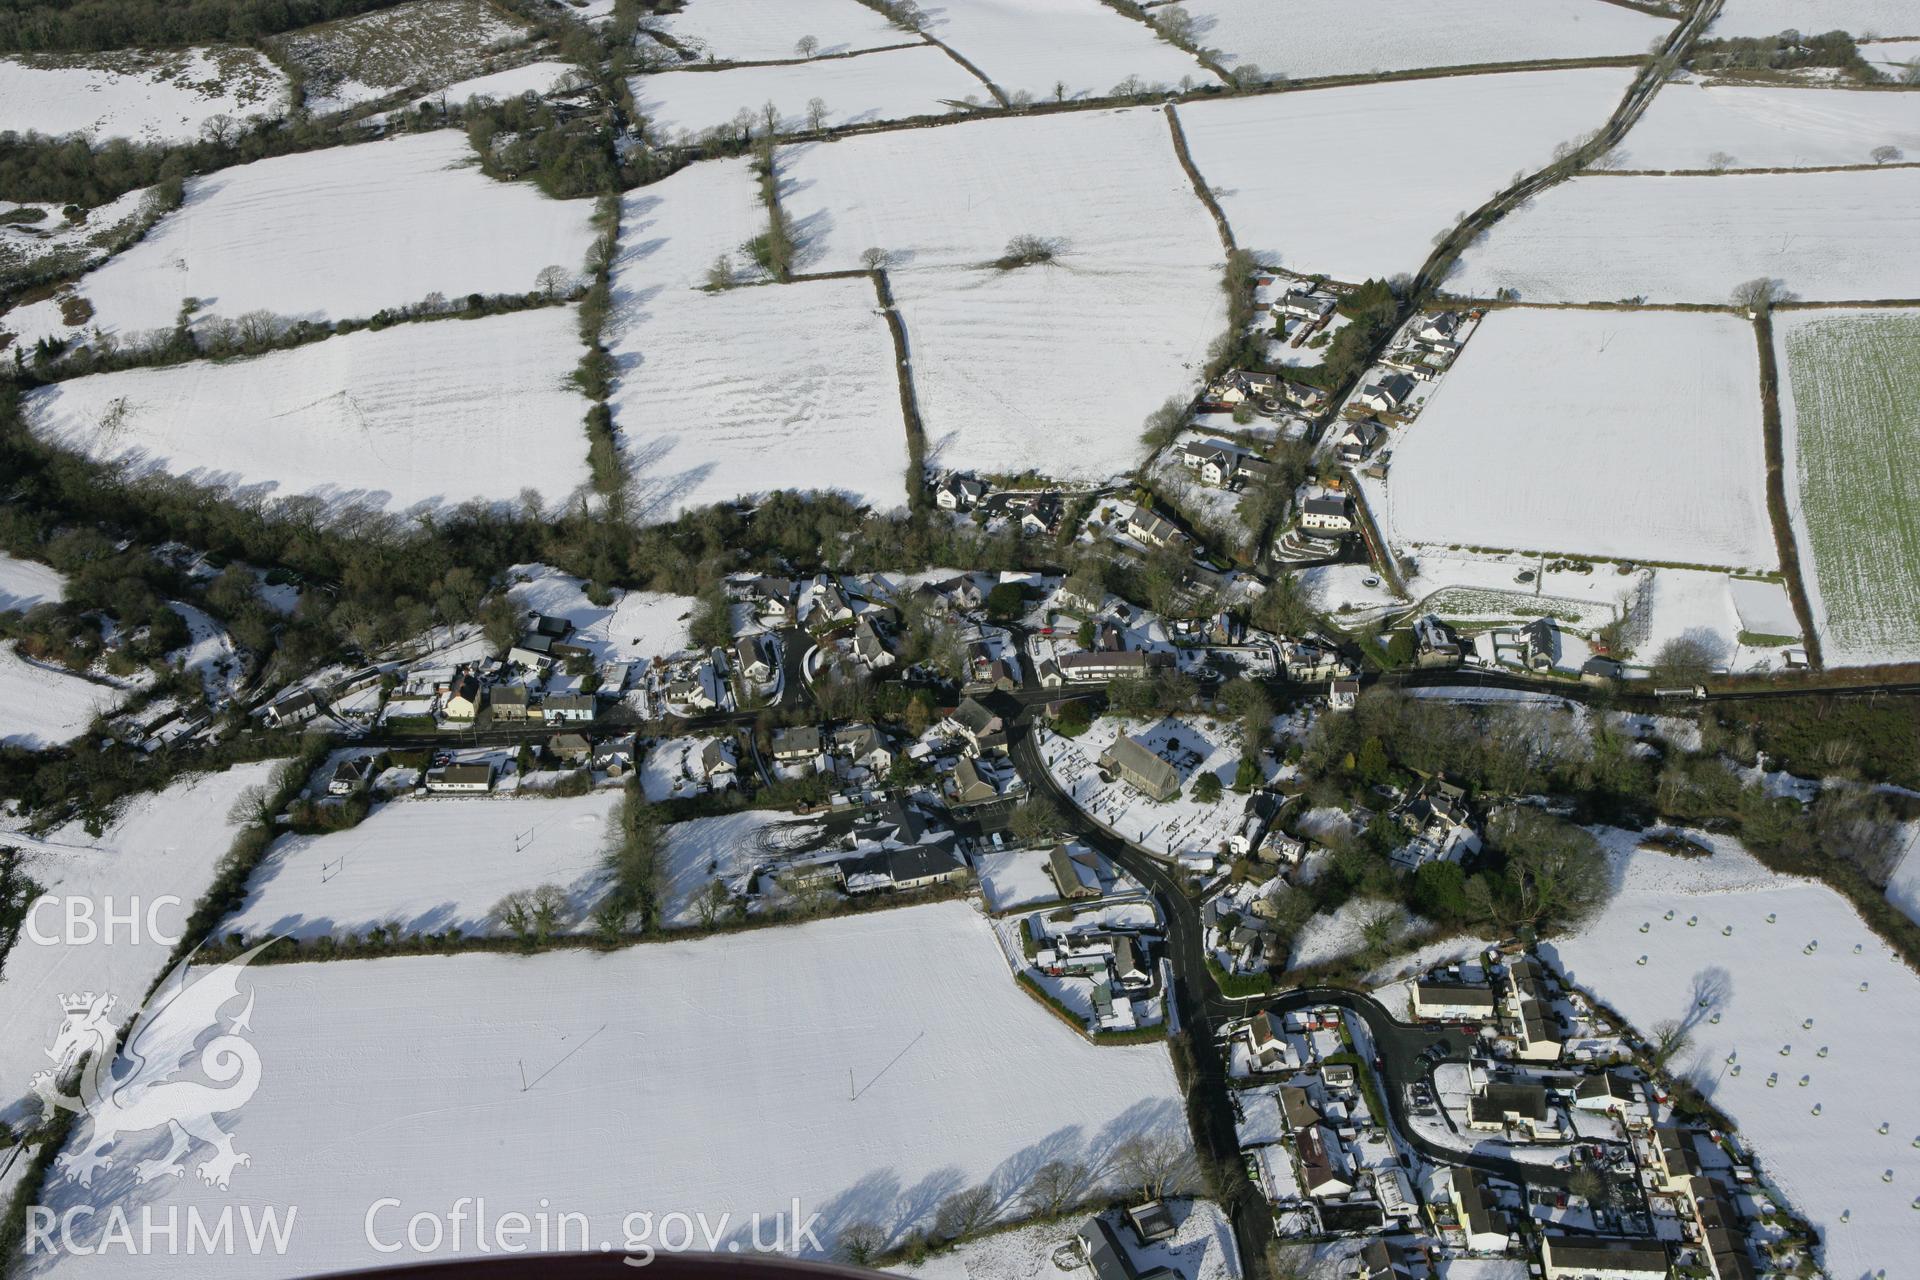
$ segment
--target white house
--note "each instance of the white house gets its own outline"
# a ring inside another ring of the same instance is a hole
[[[1343,496],[1332,494],[1322,494],[1306,499],[1301,506],[1300,523],[1303,528],[1341,533],[1351,532],[1354,527],[1347,501]]]

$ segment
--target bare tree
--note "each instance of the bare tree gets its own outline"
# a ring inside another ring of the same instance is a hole
[[[1152,18],[1152,24],[1162,36],[1172,43],[1185,47],[1191,45],[1195,34],[1195,22],[1192,14],[1178,3],[1161,8]]]
[[[572,285],[572,274],[562,266],[555,264],[542,268],[536,277],[536,285],[550,301]]]
[[[1684,1024],[1676,1020],[1668,1019],[1655,1024],[1651,1029],[1649,1060],[1654,1073],[1663,1072],[1674,1058],[1685,1051],[1691,1044],[1691,1033]]]
[[[829,107],[822,97],[815,96],[810,99],[807,105],[807,118],[810,129],[816,134],[824,132],[829,113]]]
[[[819,47],[819,40],[811,34],[805,34],[797,41],[794,47],[794,51],[800,58],[813,58]]]
[[[1737,157],[1723,150],[1716,150],[1707,157],[1708,168],[1716,172],[1725,170],[1737,164]]]
[[[1778,278],[1758,277],[1736,286],[1731,295],[1733,304],[1757,315],[1768,313],[1776,302],[1787,300],[1791,296]]]
[[[217,113],[210,116],[202,123],[200,132],[203,139],[223,149],[230,144],[238,129],[238,125],[232,116],[224,113]]]
[[[1057,1216],[1075,1205],[1091,1188],[1093,1180],[1091,1171],[1083,1162],[1068,1160],[1055,1160],[1042,1165],[1034,1174],[1023,1195],[1025,1206],[1036,1215]]]
[[[530,941],[533,933],[533,906],[531,893],[525,889],[507,894],[495,904],[490,913],[490,918],[499,926],[506,929],[522,942]]]
[[[1713,673],[1717,656],[1704,638],[1690,634],[1682,634],[1666,642],[1655,654],[1650,670],[1653,679],[1661,686],[1689,685],[1702,682]]]
[[[227,815],[229,823],[237,826],[252,824],[271,826],[276,815],[273,790],[264,784],[255,784],[245,788],[236,796]]]
[[[1904,153],[1899,147],[1892,145],[1882,145],[1873,149],[1870,154],[1875,164],[1885,164],[1902,160]]]
[[[1051,840],[1059,835],[1064,827],[1064,820],[1058,807],[1049,799],[1035,794],[1023,802],[1014,810],[1010,822],[1010,827],[1014,835],[1029,843],[1038,843]]]
[[[1129,1185],[1136,1187],[1146,1198],[1155,1199],[1178,1194],[1192,1187],[1197,1180],[1197,1163],[1186,1135],[1182,1130],[1170,1125],[1152,1133],[1133,1135],[1119,1143],[1113,1150],[1113,1165]]]
[[[735,265],[731,256],[724,253],[718,256],[707,272],[704,287],[709,291],[716,291],[730,288],[735,282]]]
[[[877,247],[870,247],[862,252],[860,259],[864,268],[870,271],[878,271],[886,268],[891,260],[891,256],[887,250]]]
[[[979,1185],[955,1193],[944,1200],[936,1211],[935,1228],[937,1234],[948,1239],[959,1239],[976,1234],[991,1222],[996,1212],[996,1197],[989,1186]]]

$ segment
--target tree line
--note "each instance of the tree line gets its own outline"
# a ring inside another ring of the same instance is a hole
[[[0,50],[15,52],[77,52],[208,43],[246,43],[292,29],[394,6],[403,0],[0,0]]]

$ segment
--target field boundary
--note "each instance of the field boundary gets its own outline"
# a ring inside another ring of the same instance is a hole
[[[1779,376],[1770,314],[1762,311],[1754,317],[1754,328],[1758,349],[1766,475],[1767,506],[1781,568],[1796,617],[1803,634],[1805,651],[1811,668],[1819,671],[1824,665],[1819,635],[1800,565],[1797,542],[1791,523],[1791,508],[1787,498],[1782,414],[1779,402]]]
[[[824,61],[852,59],[873,54],[930,47],[931,39],[923,38],[919,40],[837,53],[818,54],[808,57],[797,56],[783,59],[697,61],[678,66],[669,66],[635,73],[640,76],[664,75],[679,72],[713,72],[742,69],[804,65]],[[647,31],[649,36],[659,40],[659,33]]]
[[[918,513],[925,505],[927,496],[925,428],[919,411],[912,371],[910,343],[903,316],[896,305],[885,268],[878,268],[865,273],[870,276],[893,342],[896,359],[896,374],[908,454],[907,492],[910,510]]]
[[[1890,170],[1920,168],[1920,161],[1892,161],[1885,163],[1841,164],[1837,165],[1704,169],[1624,169],[1590,168],[1581,170],[1578,176],[1635,178],[1658,177],[1783,176],[1806,174]]]
[[[1185,134],[1174,104],[1168,104],[1164,110],[1169,127],[1176,157],[1189,178],[1196,196],[1214,219],[1223,247],[1230,256],[1238,248],[1229,220],[1192,159]]]

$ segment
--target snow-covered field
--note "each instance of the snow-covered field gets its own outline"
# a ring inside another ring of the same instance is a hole
[[[1920,1048],[1920,981],[1835,892],[1814,882],[1775,876],[1732,842],[1703,835],[1716,851],[1708,860],[1634,851],[1635,835],[1620,832],[1610,838],[1619,892],[1590,924],[1551,948],[1569,975],[1644,1031],[1664,1019],[1680,1020],[1691,1030],[1692,1047],[1674,1063],[1731,1117],[1795,1209],[1807,1215],[1826,1241],[1824,1268],[1832,1275],[1867,1275],[1911,1257],[1916,1186],[1911,1145],[1920,1130],[1920,1096],[1887,1082]]]
[[[1632,170],[1747,169],[1871,164],[1874,149],[1886,146],[1920,154],[1920,94],[1681,82],[1664,85],[1644,116],[1610,157],[1619,167]]]
[[[1214,265],[1136,266],[1075,257],[1061,264],[1016,270],[900,272],[891,278],[913,353],[915,387],[933,464],[999,473],[1032,469],[1057,477],[1098,480],[1129,471],[1145,451],[1139,435],[1144,418],[1169,397],[1185,398],[1197,390],[1209,344],[1225,327],[1225,307]]]
[[[729,256],[737,277],[744,278],[753,269],[741,245],[766,228],[766,214],[747,159],[725,159],[692,165],[657,183],[636,189],[622,198],[620,243],[612,278],[615,307],[609,322],[608,344],[627,368],[641,359],[636,331],[658,307],[677,304],[677,294],[704,285],[717,257]]]
[[[485,1197],[487,1214],[579,1213],[568,1247],[620,1246],[639,1225],[630,1213],[703,1215],[720,1237],[750,1247],[750,1216],[793,1212],[820,1215],[800,1250],[825,1255],[848,1224],[868,1222],[895,1236],[929,1224],[940,1200],[967,1185],[989,1184],[1010,1208],[1036,1168],[1049,1159],[1100,1159],[1131,1133],[1187,1134],[1179,1095],[1164,1046],[1092,1046],[1015,986],[988,924],[966,903],[947,903],[689,942],[534,956],[471,955],[256,967],[243,980],[254,990],[253,1039],[264,1067],[260,1085],[234,1127],[250,1161],[221,1192],[190,1177],[135,1186],[120,1159],[87,1199],[159,1206],[299,1206],[287,1254],[146,1258],[147,1275],[289,1277],[392,1262],[366,1239],[403,1239],[412,1213],[445,1214],[462,1197]],[[65,1254],[46,1269],[53,1275],[112,1274],[118,1260]],[[85,1193],[63,1182],[44,1201],[62,1210]],[[447,1232],[442,1254],[475,1248],[470,1225],[457,1245]]]
[[[43,603],[56,603],[64,599],[66,577],[51,566],[32,560],[18,559],[0,550],[0,612],[23,612]]]
[[[481,0],[412,0],[403,4],[295,31],[275,41],[283,57],[303,69],[305,106],[311,114],[320,115],[351,109],[409,87],[426,88],[470,78],[489,69],[489,50],[518,43],[528,30]]]
[[[1766,507],[1757,355],[1751,325],[1729,316],[1704,314],[1505,310],[1490,313],[1456,365],[1397,444],[1388,483],[1390,536],[1411,541],[1552,551],[1627,559],[1773,569],[1776,558]]]
[[[1027,94],[1039,100],[1107,95],[1133,77],[1153,88],[1218,82],[1191,55],[1159,38],[1147,25],[1124,16],[1096,0],[968,0],[930,7],[927,32],[968,59],[1008,96]]]
[[[0,708],[0,744],[31,749],[49,748],[67,742],[85,731],[95,715],[117,706],[126,696],[120,689],[86,679],[59,667],[27,659],[10,643],[0,644]]]
[[[1883,171],[1687,176],[1586,176],[1550,189],[1494,227],[1485,240],[1468,250],[1446,288],[1456,294],[1490,298],[1503,287],[1530,301],[1613,301],[1636,295],[1652,302],[1726,303],[1736,286],[1761,277],[1778,281],[1792,295],[1809,301],[1920,297],[1920,168]]]
[[[662,740],[648,750],[640,771],[641,785],[647,800],[657,802],[676,797],[698,794],[705,789],[702,756],[710,738],[684,737]],[[731,748],[736,758],[740,758],[738,745]]]
[[[601,865],[609,814],[619,802],[619,792],[609,790],[576,798],[449,797],[400,800],[379,805],[357,828],[321,836],[282,836],[251,880],[245,904],[220,925],[220,933],[239,931],[252,940],[284,935],[299,939],[362,936],[376,926],[395,923],[409,936],[455,930],[472,937],[506,932],[488,917],[494,905],[509,893],[551,883],[567,890],[571,930],[591,928],[589,913],[608,882]]]
[[[93,209],[44,202],[27,204],[0,199],[0,215],[28,216],[27,211],[38,210],[38,219],[0,223],[0,280],[36,279],[83,271],[104,260],[110,250],[145,219],[153,193],[149,188],[138,188]],[[20,332],[23,316],[34,324],[36,331],[60,321],[57,302],[48,306],[16,308],[0,312],[0,332]],[[81,218],[69,223],[65,213],[70,206]]]
[[[685,294],[661,305],[636,335],[615,348],[624,368],[611,403],[628,464],[639,485],[637,512],[646,519],[667,519],[687,508],[784,489],[837,491],[886,511],[905,505],[907,451],[892,341],[869,280],[853,278]]]
[[[914,43],[918,38],[891,25],[884,17],[854,0],[692,0],[680,12],[649,16],[643,26],[667,33],[706,60],[750,62],[798,58],[797,43],[810,35],[817,43],[816,54],[835,54]]]
[[[437,292],[454,299],[470,293],[526,293],[537,289],[536,276],[550,264],[578,273],[590,242],[591,201],[551,201],[529,185],[497,182],[478,172],[463,132],[439,131],[258,161],[188,180],[185,203],[135,245],[83,279],[77,289],[96,309],[87,326],[128,335],[174,326],[184,297],[201,299],[203,317],[234,319],[258,310],[287,319],[332,320],[369,316],[385,307],[418,303]],[[43,302],[9,312],[5,323],[29,343],[43,334],[71,336],[54,303]]]
[[[1359,953],[1367,947],[1366,928],[1371,921],[1383,916],[1392,920],[1387,940],[1394,943],[1428,924],[1425,920],[1410,915],[1399,904],[1381,899],[1352,899],[1330,914],[1318,914],[1309,919],[1294,938],[1290,966],[1298,967],[1325,963]]]
[[[1519,10],[1505,0],[1465,0],[1439,8],[1419,0],[1373,0],[1363,4],[1340,0],[1187,0],[1201,45],[1222,50],[1222,62],[1232,70],[1252,65],[1267,73],[1302,78],[1438,67],[1641,54],[1672,29],[1672,23],[1616,5],[1596,5],[1587,0],[1532,0]]]
[[[505,503],[534,488],[549,504],[565,500],[587,480],[584,397],[565,383],[581,352],[572,308],[553,307],[472,321],[442,320],[350,334],[254,358],[98,374],[58,383],[31,394],[26,407],[30,425],[44,439],[106,459],[281,496],[312,493],[341,504],[354,501],[395,508],[451,506],[471,498]]]
[[[1908,0],[1805,0],[1728,0],[1709,30],[1713,38],[1774,35],[1789,28],[1811,34],[1840,29],[1862,38],[1870,35],[1883,37],[1920,36],[1920,17]]]
[[[1920,59],[1920,39],[1906,40],[1892,40],[1871,44],[1863,44],[1860,48],[1862,57],[1885,73],[1896,75],[1903,73],[1908,65]]]
[[[782,205],[795,224],[807,270],[858,269],[863,251],[876,246],[891,254],[890,269],[901,272],[992,263],[1015,236],[1030,235],[1056,241],[1059,261],[1095,269],[1122,264],[1218,264],[1222,258],[1217,232],[1177,161],[1166,119],[1158,110],[1137,109],[980,120],[933,129],[894,131],[781,148]]]
[[[1166,121],[1158,111],[1115,111],[980,122],[793,146],[782,150],[783,205],[794,220],[808,270],[856,268],[870,246],[890,253],[889,276],[912,346],[915,387],[928,435],[930,458],[944,465],[1098,478],[1128,469],[1137,459],[1139,423],[1163,400],[1193,392],[1208,344],[1224,327],[1224,302],[1217,287],[1221,251],[1215,229],[1176,161]],[[1053,241],[1055,261],[1005,272],[989,265],[1021,234]]]
[[[1057,1273],[1050,1256],[1080,1228],[1083,1219],[1071,1217],[968,1240],[953,1249],[936,1253],[920,1264],[896,1266],[893,1273],[919,1280],[1032,1280]],[[1111,1219],[1138,1272],[1166,1266],[1185,1280],[1239,1280],[1239,1259],[1230,1222],[1213,1201],[1175,1201],[1170,1205],[1178,1226],[1173,1237],[1144,1249],[1122,1218]]]
[[[799,64],[747,67],[710,71],[681,70],[639,77],[632,84],[637,102],[660,137],[671,138],[729,124],[741,111],[758,118],[767,102],[776,105],[782,132],[795,132],[813,125],[811,102],[817,97],[824,105],[819,121],[829,127],[949,113],[948,103],[973,99],[991,104],[986,88],[943,51],[928,45]]]
[[[1775,321],[1788,501],[1812,609],[1828,665],[1850,665],[1912,661],[1920,657],[1920,542],[1920,470],[1914,466],[1920,427],[1920,312],[1888,310],[1786,312]]]
[[[1606,119],[1632,80],[1631,68],[1590,69],[1450,77],[1185,104],[1177,108],[1195,165],[1218,196],[1238,242],[1285,268],[1355,281],[1415,269],[1431,251],[1433,238],[1510,181],[1516,171],[1536,169],[1550,161],[1555,147],[1595,128]],[[1277,163],[1270,149],[1280,145],[1286,162]],[[1628,13],[1609,4],[1596,9]]]
[[[503,101],[530,93],[543,96],[565,83],[582,79],[580,68],[570,63],[555,61],[537,61],[455,82],[422,97],[419,101],[461,104],[476,96]]]
[[[226,816],[240,792],[271,777],[273,761],[180,780],[163,792],[133,797],[100,837],[88,836],[78,823],[62,826],[43,840],[9,833],[4,840],[25,852],[25,871],[56,902],[38,909],[36,926],[43,936],[65,936],[66,899],[89,902],[96,923],[103,923],[108,906],[123,916],[137,900],[142,918],[151,904],[158,931],[171,937],[183,925],[236,832]],[[0,983],[0,1116],[10,1121],[26,1118],[11,1106],[26,1093],[31,1075],[49,1065],[42,1051],[51,1046],[63,1018],[60,996],[89,990],[117,995],[116,1019],[132,1017],[172,946],[149,935],[143,926],[137,939],[122,924],[110,940],[97,936],[89,942],[77,930],[67,942],[39,943],[26,933],[9,953]],[[166,895],[179,899],[178,905],[157,902]]]
[[[598,662],[641,662],[682,652],[690,648],[690,616],[695,604],[693,597],[614,588],[611,604],[597,605],[588,597],[586,581],[542,565],[514,565],[507,572],[510,598],[521,608],[568,620],[573,628],[566,642],[588,648]]]
[[[284,114],[288,105],[288,77],[259,51],[242,47],[205,47],[156,52],[137,51],[74,55],[16,55],[0,59],[0,117],[8,130],[58,136],[77,134],[96,144],[116,137],[163,145],[197,141],[208,119],[221,115],[235,122]]]

